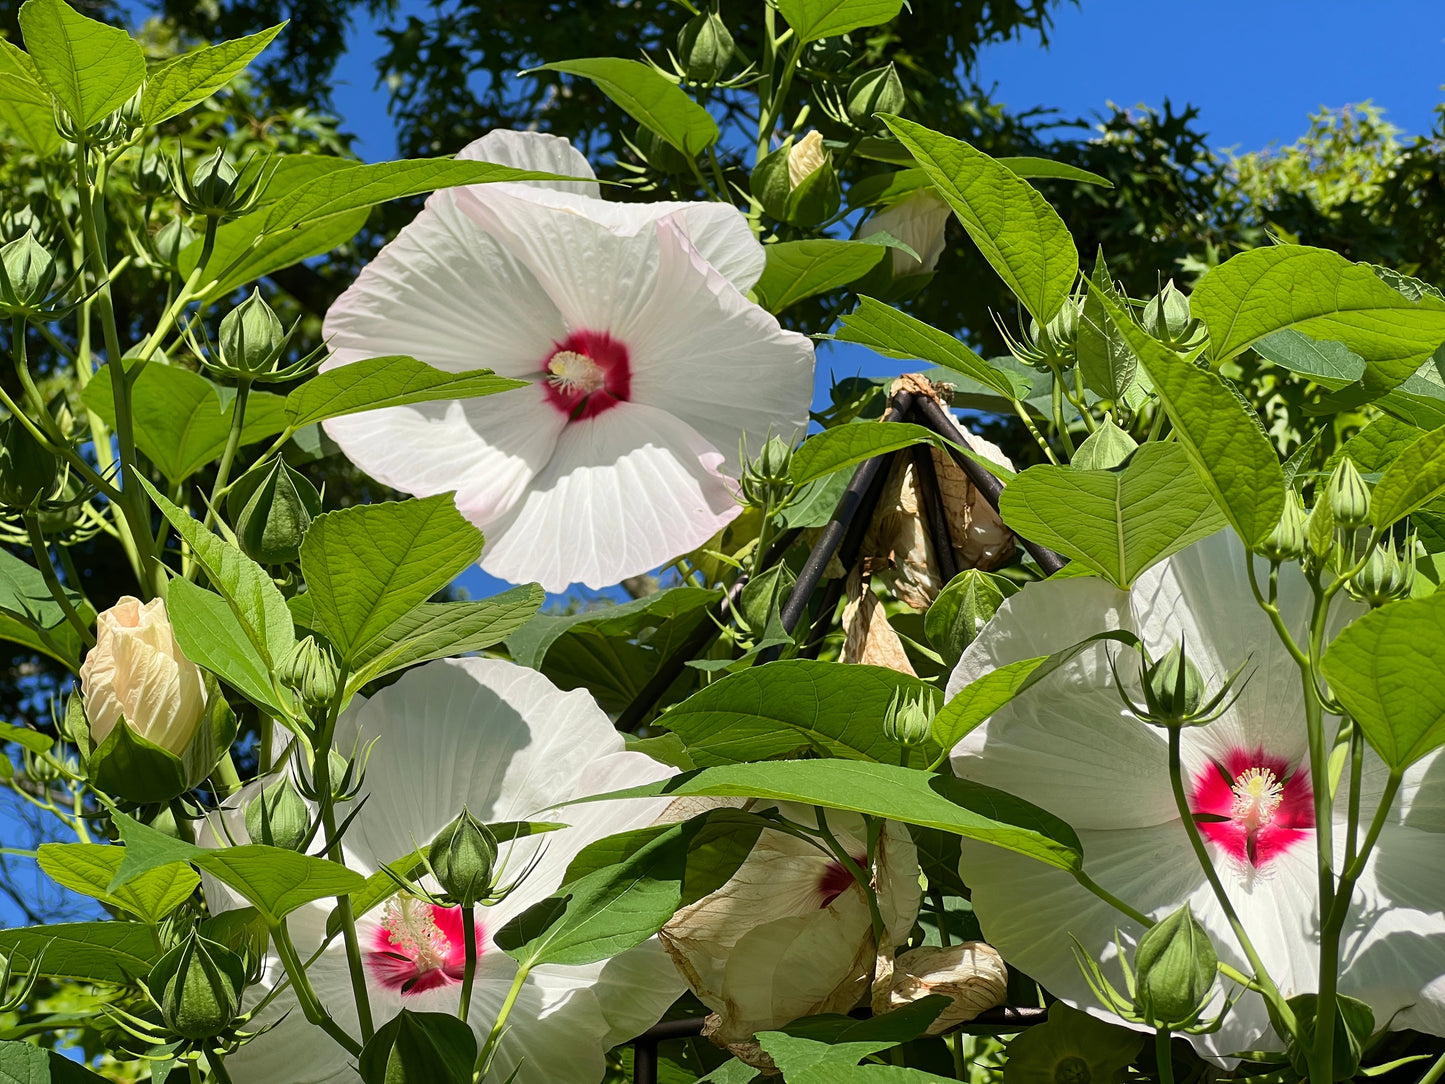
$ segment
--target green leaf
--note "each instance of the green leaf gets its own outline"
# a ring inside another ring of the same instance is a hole
[[[363,657],[396,621],[447,585],[456,575],[476,561],[482,548],[482,533],[458,513],[450,493],[422,499],[357,506],[326,513],[314,519],[301,545],[300,564],[312,600],[314,619],[348,665]]]
[[[800,300],[844,286],[860,278],[889,256],[890,247],[864,241],[825,239],[778,242],[765,247],[766,261],[764,271],[753,290],[760,304],[770,312],[778,313]]]
[[[162,953],[154,930],[145,924],[114,921],[56,923],[27,928],[0,930],[0,952],[9,955],[14,969],[23,974],[37,957],[41,958],[40,974],[52,977],[101,982],[128,983],[145,976]]]
[[[508,648],[515,663],[540,670],[553,644],[570,630],[582,626],[594,626],[607,636],[627,636],[665,621],[696,612],[719,600],[722,594],[716,590],[694,587],[677,587],[623,604],[607,606],[566,615],[538,614],[508,639]]]
[[[1105,399],[1120,401],[1136,383],[1138,360],[1099,301],[1099,293],[1107,294],[1121,311],[1126,305],[1109,274],[1101,248],[1097,254],[1092,280],[1097,290],[1087,293],[1078,328],[1076,350],[1078,368],[1088,388]]]
[[[348,241],[360,231],[369,217],[369,208],[362,208],[348,213],[326,217],[317,221],[275,232],[268,232],[265,224],[266,210],[259,210],[221,226],[218,231],[212,257],[208,263],[202,301],[217,302],[254,280],[312,257],[327,253]],[[197,265],[204,241],[200,237],[181,253],[180,272],[188,276]]]
[[[1401,770],[1445,743],[1445,685],[1440,680],[1440,659],[1445,656],[1445,592],[1390,603],[1353,621],[1333,640],[1320,665],[1333,693],[1356,720],[1370,744],[1391,769]]]
[[[1043,325],[1055,316],[1070,293],[1080,265],[1074,241],[1057,213],[1032,186],[1005,166],[967,144],[898,117],[883,115],[883,120],[926,171],[938,191],[951,207],[987,260],[1027,310]]]
[[[1421,436],[1402,451],[1388,467],[1373,491],[1370,513],[1372,522],[1380,529],[1386,528],[1445,493],[1445,427]]]
[[[943,658],[947,667],[952,667],[982,628],[993,616],[1008,594],[1014,593],[1017,588],[1008,581],[973,567],[958,573],[939,593],[925,615],[925,631],[931,644]]]
[[[529,583],[484,600],[447,603],[424,603],[398,618],[363,650],[356,660],[352,683],[358,686],[391,672],[429,660],[460,655],[493,646],[517,632],[531,619],[546,598],[539,585]]]
[[[543,69],[587,78],[621,108],[641,124],[658,135],[686,156],[695,157],[719,137],[719,129],[712,117],[684,91],[648,64],[628,59],[607,57],[573,60],[542,65]]]
[[[1283,245],[1242,252],[1205,275],[1191,296],[1192,312],[1204,321],[1210,332],[1212,357],[1225,360],[1282,328],[1294,328],[1314,338],[1338,341],[1368,362],[1360,381],[1367,392],[1382,394],[1411,376],[1445,340],[1445,303],[1428,294],[1414,302],[1388,285],[1367,265],[1355,264],[1334,252],[1305,246]]]
[[[0,723],[0,741],[13,742],[33,752],[43,753],[54,747],[55,739],[50,736],[29,728],[6,723]]]
[[[36,101],[29,86],[7,74],[0,73],[0,125],[16,136],[40,157],[50,156],[60,149],[62,142],[54,124],[54,112],[46,94],[44,102]]]
[[[882,25],[896,17],[902,6],[902,0],[778,0],[778,9],[801,42],[805,43],[823,38],[837,36],[859,28]]]
[[[57,100],[82,128],[91,126],[121,106],[141,85],[146,73],[143,48],[123,30],[83,16],[62,0],[26,0],[17,14],[27,50],[39,74]]]
[[[732,796],[797,802],[863,813],[932,828],[1009,849],[1065,870],[1079,869],[1083,853],[1074,830],[1049,812],[983,784],[884,763],[839,759],[813,759],[758,762],[711,767],[641,786],[582,799],[586,802],[624,797]],[[771,670],[786,663],[776,663],[758,670]]]
[[[193,863],[225,883],[246,899],[273,925],[287,914],[309,902],[361,890],[366,884],[366,877],[332,861],[280,848],[255,843],[218,850],[206,850],[192,859]]]
[[[922,443],[941,448],[954,447],[964,452],[964,447],[943,439],[924,427],[913,423],[891,422],[885,424],[865,423],[839,425],[812,435],[799,447],[792,460],[790,474],[795,484],[802,485],[878,455]]]
[[[1058,161],[1029,156],[996,157],[995,161],[1005,166],[1020,177],[1034,179],[1052,179],[1067,180],[1110,188],[1114,187],[1113,181],[1098,174]]]
[[[294,626],[284,598],[268,574],[235,546],[206,530],[199,521],[161,495],[149,482],[142,478],[141,482],[162,513],[190,547],[194,557],[230,608],[259,657],[271,668],[285,656],[295,642]]]
[[[235,403],[234,393],[187,369],[151,361],[137,377],[132,388],[132,408],[137,446],[173,484],[184,480],[223,454],[231,427]],[[252,391],[248,398],[241,438],[242,446],[274,436],[285,428],[284,398],[271,393]],[[116,424],[113,391],[109,372],[104,372],[87,384],[81,400],[110,426]]]
[[[1127,589],[1142,572],[1172,554],[1222,528],[1226,520],[1197,476],[1186,451],[1177,445],[1155,443],[1138,448],[1126,466],[1113,470],[1089,470],[1045,464],[1027,468],[1005,487],[1000,499],[1000,513],[1005,523],[1020,534],[1079,561],[1118,586]]]
[[[1362,474],[1380,474],[1409,447],[1424,435],[1419,428],[1387,415],[1383,415],[1372,420],[1333,452],[1320,472],[1326,477],[1330,475],[1341,459],[1347,456],[1353,461]],[[1299,455],[1299,450],[1291,458]]]
[[[818,749],[831,756],[863,760],[897,760],[899,750],[884,735],[881,721],[897,691],[938,702],[939,692],[917,678],[882,667],[794,659],[746,669],[717,680],[666,712],[658,722],[682,737],[694,762],[702,766],[723,765],[789,754],[801,748]],[[930,759],[940,750],[924,746]]]
[[[917,359],[964,374],[1006,399],[1018,401],[1029,395],[1029,386],[1018,374],[995,368],[951,335],[871,298],[860,296],[858,309],[844,316],[835,337],[842,341],[860,343],[890,357]]]
[[[105,1079],[53,1049],[46,1049],[22,1041],[2,1040],[0,1044],[0,1084],[107,1084]]]
[[[261,655],[238,616],[222,596],[177,577],[171,581],[165,606],[178,644],[186,656],[198,665],[210,671],[244,694],[255,703],[278,715],[286,716],[287,710],[280,702],[272,680],[272,668]]]
[[[1273,530],[1284,510],[1285,484],[1277,453],[1254,417],[1217,376],[1198,368],[1158,342],[1131,321],[1107,295],[1090,283],[1090,289],[1145,367],[1178,437],[1215,501],[1248,547],[1260,542]]]
[[[106,890],[113,894],[148,872],[170,866],[187,863],[209,852],[202,848],[162,833],[119,811],[111,810],[111,818],[124,845],[122,860]]]
[[[48,843],[40,845],[36,863],[52,879],[64,887],[126,910],[152,924],[159,922],[190,896],[200,882],[199,876],[187,866],[171,865],[146,872],[112,893],[109,888],[125,857],[125,848],[111,845],[81,843],[67,844]]]
[[[1113,423],[1112,416],[1106,415],[1103,421],[1094,432],[1080,444],[1070,462],[1070,466],[1079,470],[1111,470],[1124,464],[1140,445],[1128,434]]]
[[[69,623],[62,609],[50,592],[39,569],[0,546],[0,638],[27,645],[55,658],[74,670],[78,665],[82,647],[78,633]],[[87,623],[95,614],[78,594],[65,587],[69,600]]]
[[[147,124],[157,124],[180,114],[224,87],[247,67],[269,44],[286,24],[282,23],[252,35],[195,50],[169,61],[150,72],[146,79],[141,101],[141,114]]]
[[[458,373],[444,371],[407,356],[386,356],[346,364],[319,374],[306,382],[285,398],[285,411],[290,428],[296,429],[326,419],[363,411],[439,400],[475,398],[527,386],[529,382],[495,376],[491,370],[481,369]]]

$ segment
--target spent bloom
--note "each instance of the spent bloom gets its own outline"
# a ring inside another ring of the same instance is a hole
[[[964,655],[950,680],[949,694],[1003,664],[1060,650],[1106,629],[1130,629],[1157,659],[1182,640],[1210,691],[1247,659],[1249,680],[1215,721],[1181,731],[1181,766],[1187,800],[1215,869],[1272,978],[1286,998],[1318,990],[1318,955],[1315,820],[1300,673],[1253,599],[1238,538],[1225,531],[1188,548],[1138,577],[1130,592],[1084,577],[1034,584],[1008,600]],[[1067,821],[1078,832],[1089,876],[1119,899],[1159,921],[1187,903],[1224,962],[1248,973],[1249,967],[1193,853],[1170,788],[1166,731],[1137,719],[1122,705],[1104,646],[1092,646],[997,712],[953,750],[952,765],[960,777],[982,781],[1030,801]],[[1436,757],[1413,767],[1356,890],[1342,944],[1339,992],[1369,1003],[1380,1023],[1445,1035],[1445,921],[1439,906],[1445,883],[1437,855],[1445,827]],[[1073,954],[1073,939],[1109,973],[1116,965],[1115,930],[1130,953],[1145,930],[1062,873],[1002,850],[965,841],[962,870],[985,936],[1010,962],[1066,1001],[1100,1015]],[[1280,1049],[1260,997],[1246,991],[1213,1034],[1189,1036],[1200,1052],[1217,1057],[1248,1049]],[[1287,566],[1279,577],[1279,609],[1297,639],[1307,632],[1312,596],[1301,573]],[[1361,808],[1373,814],[1387,775],[1381,762],[1366,752]],[[1342,852],[1348,782],[1337,795],[1334,839]],[[1129,666],[1120,658],[1117,672],[1127,682]]]
[[[99,746],[122,717],[136,734],[178,756],[185,752],[202,721],[208,701],[202,671],[180,651],[162,598],[146,603],[127,595],[97,617],[97,643],[88,653],[80,671],[80,683],[92,741]]]
[[[453,491],[459,510],[487,533],[482,568],[513,583],[534,580],[557,592],[576,580],[596,588],[642,573],[700,545],[736,516],[737,450],[746,435],[754,448],[772,432],[788,436],[806,427],[813,368],[812,345],[744,296],[761,274],[765,254],[736,208],[714,203],[623,204],[603,201],[585,158],[561,137],[496,130],[463,150],[461,157],[577,177],[584,181],[486,184],[438,192],[333,305],[324,324],[331,351],[323,370],[375,356],[404,353],[451,372],[486,367],[531,385],[499,395],[383,409],[327,421],[327,431],[358,466],[380,481],[417,496]]]
[[[517,963],[493,943],[497,929],[559,888],[568,864],[584,846],[605,836],[648,825],[666,804],[658,801],[613,801],[555,810],[570,799],[655,781],[671,771],[644,755],[625,751],[623,739],[586,692],[561,692],[539,673],[501,660],[469,658],[426,663],[369,699],[358,698],[338,721],[337,742],[343,748],[375,741],[364,779],[365,802],[344,837],[347,866],[367,876],[425,847],[465,809],[484,823],[526,820],[572,823],[572,827],[500,844],[497,861],[501,879],[511,883],[535,860],[535,866],[512,894],[493,906],[475,908],[477,961],[469,1020],[483,1042],[517,974]],[[528,974],[497,1050],[492,1075],[518,1084],[592,1084],[604,1074],[604,1051],[652,1026],[683,988],[665,952],[654,939],[603,962],[581,966],[539,965]],[[455,1013],[466,961],[461,907],[445,907],[400,892],[356,920],[371,1008],[378,1027],[402,1011]],[[262,1012],[255,1024],[275,1024],[267,1040],[246,1045],[226,1060],[237,1084],[282,1081],[298,1084],[358,1084],[356,1070],[305,1021],[289,988]],[[356,1035],[357,1023],[344,945],[335,937],[307,971],[319,997],[340,1025]],[[327,900],[295,910],[286,920],[301,956],[308,959],[326,942]],[[243,906],[224,886],[207,879],[207,901],[217,910]],[[284,981],[284,971],[273,956],[251,998]],[[225,832],[238,842],[246,842],[245,817],[238,811],[225,814]],[[201,841],[214,846],[227,837],[215,822]],[[428,876],[422,887],[439,890]]]

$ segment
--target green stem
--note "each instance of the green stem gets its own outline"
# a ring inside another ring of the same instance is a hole
[[[1075,448],[1063,415],[1063,376],[1060,370],[1054,369],[1051,384],[1051,402],[1055,431],[1061,441],[1068,456],[1072,458],[1075,452]]]
[[[1360,802],[1364,753],[1363,735],[1358,724],[1350,720],[1349,750],[1350,762],[1350,790],[1348,800],[1344,866],[1347,871],[1354,863],[1358,850],[1358,834],[1360,811]]]
[[[786,104],[786,100],[803,43],[796,40],[787,50],[776,89],[760,122],[757,160],[760,161],[767,154],[772,132]]]
[[[197,1061],[193,1056],[186,1061],[189,1079],[192,1084],[202,1084],[202,1078],[200,1069]]]
[[[237,383],[227,441],[217,468],[203,525],[208,529],[215,521],[217,504],[226,489],[235,456],[240,444],[251,385],[250,379],[240,379]]]
[[[166,310],[154,330],[137,351],[133,364],[137,374],[160,347],[166,336],[176,324],[180,314],[186,306],[199,297],[200,293],[197,289],[211,257],[215,245],[218,223],[216,219],[208,216],[199,259],[180,290]]]
[[[1418,1084],[1436,1084],[1445,1078],[1445,1054],[1442,1054],[1427,1072],[1418,1082]]]
[[[22,516],[36,561],[46,585],[68,621],[77,631],[86,647],[93,647],[96,641],[87,624],[75,610],[57,576],[51,559],[46,541],[40,528],[37,513],[28,511]]]
[[[1171,726],[1168,730],[1169,740],[1169,773],[1177,809],[1194,852],[1209,883],[1255,975],[1255,981],[1280,1023],[1293,1033],[1296,1029],[1293,1013],[1266,970],[1218,876],[1198,830],[1183,787],[1180,753],[1180,728]]]
[[[1313,1047],[1308,1060],[1310,1078],[1325,1081],[1331,1080],[1337,997],[1339,930],[1331,931],[1327,916],[1335,909],[1336,887],[1333,865],[1333,812],[1329,781],[1329,750],[1316,678],[1331,594],[1321,589],[1317,579],[1311,578],[1313,599],[1308,656],[1299,666],[1304,696],[1311,782],[1314,789],[1315,834],[1317,847],[1318,903],[1321,929],[1319,989],[1317,997]],[[1349,895],[1342,883],[1340,891],[1347,904]]]
[[[1029,415],[1026,407],[1018,401],[1012,401],[1013,409],[1035,441],[1049,462],[1055,465],[1059,465],[1059,461],[1052,449]]]
[[[881,915],[869,873],[863,870],[841,845],[828,827],[825,808],[814,807],[819,833],[835,858],[853,878],[863,891],[867,901],[877,950],[881,951],[887,937],[886,927]]]
[[[465,959],[463,977],[458,1014],[458,1018],[463,1022],[467,1021],[469,1013],[477,961],[475,927],[475,915],[473,906],[463,906],[461,915],[463,935],[465,942]]]
[[[232,1084],[232,1080],[224,1065],[224,1058],[219,1052],[207,1050],[205,1056],[211,1074],[219,1084]]]
[[[1155,1052],[1156,1062],[1160,1084],[1173,1084],[1174,1080],[1171,1052],[1171,1034],[1168,1028],[1157,1028],[1155,1035]]]
[[[1152,927],[1155,923],[1151,918],[1120,900],[1094,881],[1081,868],[1070,871],[1074,878],[1085,889],[1123,914],[1146,928]]]
[[[282,920],[271,927],[272,938],[278,956],[297,995],[298,1002],[306,1019],[323,1030],[351,1055],[360,1055],[363,1046],[346,1033],[328,1014],[318,998]]]
[[[512,984],[500,1009],[497,1017],[474,1066],[474,1074],[484,1074],[490,1063],[497,1045],[505,1028],[505,1024],[516,1003],[524,982],[531,969],[526,964],[520,966]]]
[[[219,797],[224,799],[238,792],[243,786],[234,760],[228,750],[223,756],[212,773],[211,778]]]

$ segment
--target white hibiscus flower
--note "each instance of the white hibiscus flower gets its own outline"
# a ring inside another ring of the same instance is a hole
[[[739,512],[732,486],[741,439],[756,449],[770,432],[789,437],[805,428],[812,389],[813,346],[744,296],[761,274],[765,252],[733,206],[711,203],[628,204],[602,201],[596,182],[487,184],[438,192],[330,309],[324,325],[332,354],[322,370],[375,356],[404,353],[451,372],[485,367],[533,386],[490,397],[382,409],[328,421],[325,428],[355,463],[378,480],[418,497],[455,490],[458,508],[488,535],[481,567],[513,583],[534,580],[557,592],[576,580],[597,588],[646,571],[702,544]],[[586,159],[562,138],[497,130],[467,147],[461,157],[574,176],[593,177]]]

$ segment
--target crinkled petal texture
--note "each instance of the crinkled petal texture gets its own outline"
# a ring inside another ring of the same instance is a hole
[[[484,1041],[515,977],[516,963],[492,943],[496,929],[559,887],[568,864],[590,841],[650,824],[667,803],[615,801],[555,809],[573,798],[658,780],[671,771],[644,755],[629,752],[606,716],[584,692],[562,692],[536,672],[501,660],[463,659],[426,663],[368,700],[357,700],[338,723],[338,746],[373,743],[365,783],[367,799],[345,837],[348,865],[367,875],[425,845],[466,806],[481,821],[555,820],[571,827],[501,847],[504,878],[515,877],[535,858],[535,868],[516,892],[498,905],[477,910],[479,954],[469,1020]],[[519,1067],[516,1084],[592,1084],[603,1075],[605,1050],[652,1025],[684,988],[666,954],[654,939],[609,960],[588,966],[539,966],[526,979],[496,1055],[492,1074],[504,1081]],[[363,951],[396,944],[391,957],[370,959],[365,966],[373,1016],[380,1024],[402,1009],[455,1013],[459,988],[455,972],[457,915],[438,914],[430,925],[403,927],[397,908],[384,905],[357,919]],[[288,1014],[271,1032],[227,1060],[237,1082],[289,1081],[293,1084],[357,1084],[356,1068],[332,1042],[303,1020],[292,995],[286,991],[261,1016],[267,1023]],[[344,949],[339,938],[327,946],[309,972],[319,996],[341,1027],[358,1034]],[[303,959],[322,945],[330,903],[322,902],[296,911],[287,921]],[[440,938],[445,977],[402,942],[419,927]],[[283,978],[278,964],[269,960],[263,988]],[[226,824],[236,835],[239,816],[231,814]],[[419,982],[402,984],[409,965]]]
[[[757,1031],[773,1030],[805,1015],[849,1011],[866,992],[877,951],[865,892],[837,860],[810,841],[765,828],[745,862],[722,888],[682,910],[665,926],[660,938],[696,995],[719,1017],[708,1033],[718,1044],[749,1043]],[[880,838],[874,869],[881,916],[895,945],[905,940],[916,916],[920,897],[916,851],[905,827],[888,821]],[[842,846],[861,865],[867,864],[862,818],[837,814],[828,821]],[[777,807],[790,821],[815,826],[812,810],[784,802]]]
[[[387,408],[330,420],[325,428],[355,463],[378,480],[416,496],[455,491],[458,508],[488,535],[481,567],[512,581],[536,580],[555,592],[576,581],[598,588],[649,570],[703,543],[739,511],[725,474],[736,476],[738,445],[803,432],[812,389],[813,347],[743,296],[762,272],[764,253],[736,208],[718,204],[605,202],[592,181],[488,184],[438,192],[330,309],[324,327],[331,351],[323,370],[385,354],[406,354],[451,372],[485,367],[533,386],[479,399]],[[564,140],[535,133],[494,132],[465,149],[462,156],[590,179],[586,160]]]
[[[1254,600],[1245,571],[1245,552],[1233,533],[1223,532],[1190,547],[1140,576],[1128,593],[1086,577],[1033,584],[1006,602],[961,660],[949,683],[949,695],[998,665],[1058,651],[1106,629],[1133,630],[1156,659],[1182,638],[1211,690],[1242,663],[1250,676],[1240,696],[1218,721],[1182,732],[1181,764],[1192,807],[1202,812],[1219,787],[1219,774],[1257,766],[1275,771],[1281,791],[1261,808],[1273,824],[1204,832],[1206,846],[1234,905],[1276,983],[1288,997],[1317,989],[1316,844],[1308,786],[1306,726],[1299,673]],[[1133,653],[1112,644],[1092,646],[999,711],[955,748],[952,759],[956,774],[1004,789],[1061,816],[1078,831],[1089,876],[1120,899],[1157,919],[1188,902],[1209,932],[1223,961],[1250,970],[1190,848],[1169,784],[1166,735],[1129,714],[1114,688],[1108,654],[1115,654],[1119,677],[1141,702]],[[1427,856],[1445,840],[1445,798],[1433,757],[1410,771],[1402,798],[1357,889],[1342,951],[1341,991],[1371,1003],[1378,1023],[1445,1033],[1445,870]],[[1069,875],[1004,850],[965,841],[961,869],[987,940],[1015,965],[1067,1001],[1102,1016],[1072,955],[1073,937],[1112,974],[1116,929],[1130,948],[1144,930],[1082,888]],[[1246,993],[1214,1034],[1189,1037],[1202,1053],[1218,1058],[1243,1049],[1279,1049],[1260,998]],[[1296,569],[1281,571],[1279,606],[1296,636],[1309,625],[1310,591]],[[1383,767],[1368,753],[1363,794],[1367,816],[1378,797]],[[1335,841],[1343,849],[1344,794],[1340,794]],[[1253,830],[1259,849],[1238,845]],[[1359,609],[1337,602],[1347,617]]]

